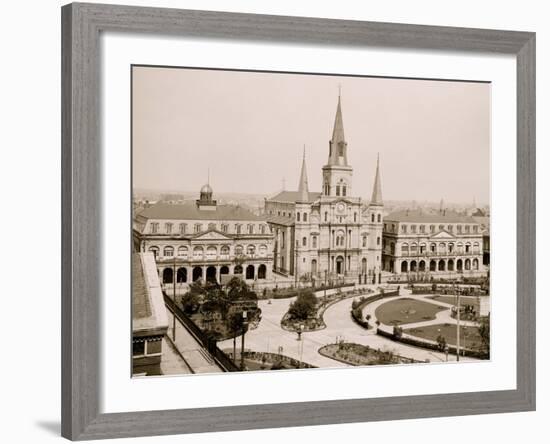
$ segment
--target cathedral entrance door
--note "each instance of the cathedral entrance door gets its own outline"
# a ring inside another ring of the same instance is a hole
[[[343,264],[344,260],[345,259],[341,256],[338,256],[336,259],[336,273],[339,275],[343,274],[344,270]]]

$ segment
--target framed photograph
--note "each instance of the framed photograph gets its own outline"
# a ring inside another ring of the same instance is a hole
[[[535,37],[534,33],[77,3],[62,7],[63,99],[62,131],[63,263],[62,326],[62,435],[75,440],[309,425],[535,410]]]

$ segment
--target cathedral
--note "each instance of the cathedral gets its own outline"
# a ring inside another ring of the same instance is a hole
[[[348,162],[348,145],[345,139],[341,100],[339,95],[332,137],[330,141],[327,163],[322,168],[322,192],[309,191],[305,151],[297,191],[283,191],[265,201],[265,215],[274,235],[274,254],[273,258],[274,272],[284,276],[293,277],[296,282],[306,279],[320,283],[337,280],[360,283],[379,283],[381,279],[383,208],[380,173],[378,159],[371,200],[367,202],[353,195],[353,168]]]

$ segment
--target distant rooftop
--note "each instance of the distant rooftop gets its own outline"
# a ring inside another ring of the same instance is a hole
[[[199,209],[194,201],[181,204],[174,204],[160,203],[145,209],[139,213],[139,216],[149,219],[163,219],[186,220],[236,220],[259,221],[264,220],[246,208],[235,205],[217,205],[215,209],[203,210]]]
[[[267,221],[271,223],[286,226],[294,226],[294,219],[293,217],[281,216],[267,216]]]
[[[403,222],[434,223],[442,222],[445,223],[476,223],[476,220],[470,216],[461,215],[453,211],[445,211],[442,213],[429,213],[418,210],[402,210],[391,213],[384,218],[387,221]]]
[[[301,193],[298,191],[282,191],[274,196],[268,199],[268,201],[284,202],[293,203],[301,200]],[[308,202],[313,202],[321,197],[321,192],[308,192]]]

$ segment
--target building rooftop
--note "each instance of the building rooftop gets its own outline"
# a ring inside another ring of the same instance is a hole
[[[267,221],[271,223],[286,226],[294,226],[294,219],[293,217],[281,216],[268,216]]]
[[[445,211],[442,213],[428,213],[417,210],[404,210],[391,213],[384,218],[385,221],[403,222],[432,223],[477,223],[475,219],[470,216],[461,215],[451,211]]]
[[[251,211],[244,207],[233,205],[218,205],[213,208],[207,210],[199,209],[195,202],[187,202],[183,204],[174,204],[160,203],[145,209],[139,213],[139,217],[150,219],[198,220],[231,220],[260,221],[264,219],[256,215]]]
[[[302,201],[301,199],[301,195],[300,191],[281,191],[276,195],[268,199],[268,201],[285,202],[294,203],[298,201]],[[322,192],[308,192],[308,202],[313,202],[320,198]]]
[[[168,325],[166,310],[156,267],[154,256],[152,253],[134,253],[132,256],[133,289],[132,290],[132,329],[134,337],[155,334],[163,334],[167,331]]]

